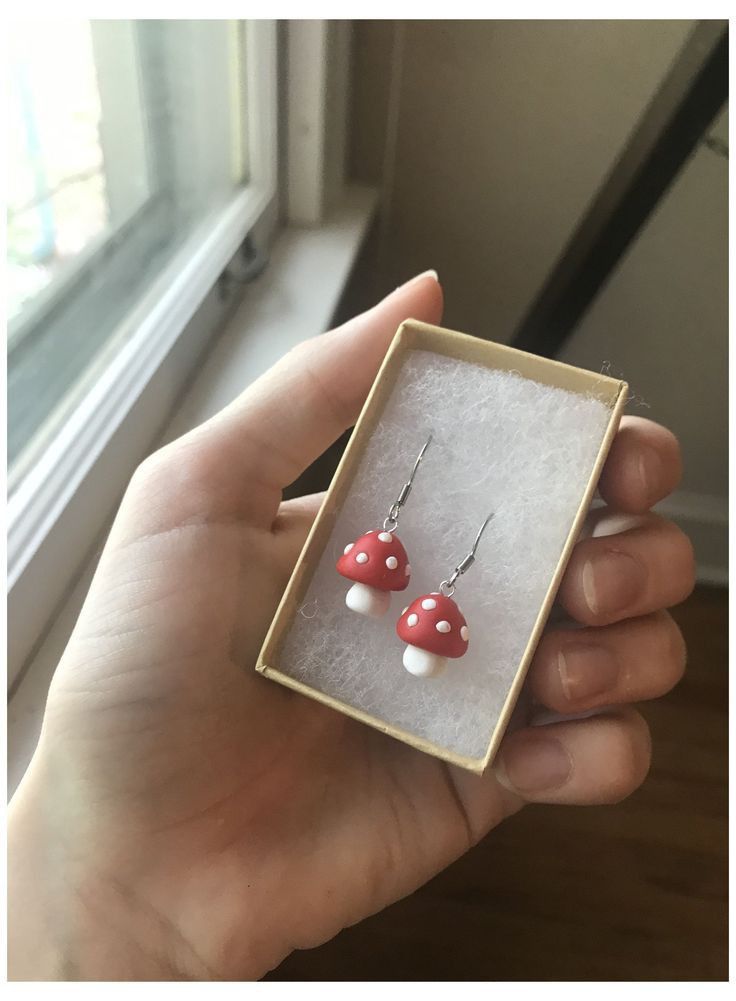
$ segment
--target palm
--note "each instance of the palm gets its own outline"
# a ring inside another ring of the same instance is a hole
[[[258,649],[302,542],[315,503],[286,503],[270,533],[232,516],[233,512],[193,511],[181,476],[173,489],[169,471],[148,475],[126,500],[120,522],[141,495],[157,494],[169,516],[151,532],[134,516],[135,531],[114,531],[52,692],[46,726],[49,738],[79,732],[66,755],[90,796],[84,812],[94,818],[95,843],[105,844],[105,858],[96,860],[97,869],[155,907],[160,917],[176,929],[193,966],[202,963],[209,974],[232,977],[249,968],[246,930],[256,914],[262,928],[265,902],[272,926],[273,965],[294,947],[314,945],[413,888],[468,846],[468,826],[445,766],[259,677],[252,671]],[[92,799],[102,783],[112,793],[99,808]],[[278,903],[285,879],[292,892],[282,911]],[[124,612],[110,619],[109,595]],[[329,906],[315,909],[315,902],[328,892]],[[200,909],[197,902],[212,898],[217,907]]]

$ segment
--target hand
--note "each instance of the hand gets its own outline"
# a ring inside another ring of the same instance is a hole
[[[679,631],[662,608],[684,599],[694,583],[692,549],[678,529],[647,510],[674,487],[679,477],[678,446],[669,431],[643,419],[625,418],[600,482],[601,495],[617,512],[640,516],[637,525],[579,542],[560,592],[561,604],[585,629],[550,629],[538,649],[528,684],[541,704],[566,714],[615,705],[596,717],[522,729],[506,739],[493,770],[480,779],[410,748],[256,675],[252,666],[321,498],[281,501],[281,490],[355,420],[397,324],[409,316],[436,323],[441,319],[442,291],[431,273],[403,286],[368,313],[295,349],[218,416],[148,458],[136,472],[119,511],[78,623],[52,682],[38,750],[11,807],[9,834],[10,976],[16,979],[257,978],[296,948],[310,948],[415,889],[526,802],[603,803],[618,801],[643,781],[650,759],[646,723],[628,703],[667,692],[683,671],[684,651]]]

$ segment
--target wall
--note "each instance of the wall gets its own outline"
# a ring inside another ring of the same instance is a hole
[[[677,518],[694,538],[702,579],[724,582],[727,571],[728,423],[728,160],[702,144],[673,184],[560,355],[561,360],[593,369],[608,361],[614,373],[628,379],[636,398],[628,410],[663,422],[679,435],[685,460],[682,488],[663,508]],[[724,110],[708,134],[728,142],[727,114]]]
[[[367,264],[367,295],[376,297],[417,271],[435,266],[446,290],[446,325],[504,342],[509,340],[695,23],[691,21],[477,21],[391,22],[355,22],[349,171],[355,179],[384,183],[383,214]],[[672,426],[682,440],[686,470],[683,489],[666,507],[695,538],[702,579],[726,579],[726,252],[727,160],[704,146],[694,155],[566,347],[563,359],[597,370],[605,363],[630,381],[638,399],[630,408]],[[727,140],[724,117],[718,127]]]
[[[386,210],[379,254],[379,285],[388,289],[423,268],[436,267],[447,291],[447,324],[505,342],[525,310],[693,25],[685,21],[415,21],[354,23],[355,58],[352,95],[351,171],[356,180],[384,181]],[[391,95],[392,66],[395,84]]]

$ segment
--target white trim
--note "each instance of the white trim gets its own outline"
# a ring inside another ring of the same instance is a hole
[[[109,204],[111,229],[117,230],[152,196],[152,189],[149,165],[150,152],[147,146],[148,135],[145,124],[141,80],[141,69],[134,21],[91,20],[90,27],[101,112],[99,134],[103,155],[106,196]]]
[[[266,186],[271,192],[275,192],[277,179],[278,127],[277,85],[277,26],[275,21],[247,21],[245,39],[246,107],[248,134],[248,147],[247,152],[250,184]]]
[[[728,587],[729,583],[728,569],[723,566],[704,564],[699,563],[697,567],[697,582],[700,584],[721,587]]]
[[[343,20],[292,20],[287,23],[287,78],[286,207],[286,220],[293,225],[318,225],[330,209],[339,205],[345,183],[351,47],[351,22]]]
[[[250,183],[224,208],[201,224],[165,269],[143,300],[115,335],[91,375],[89,388],[42,458],[20,483],[8,503],[8,612],[13,625],[8,654],[8,681],[12,683],[77,571],[80,560],[104,523],[110,499],[133,471],[114,457],[138,453],[138,460],[168,412],[171,392],[177,392],[191,368],[207,333],[211,334],[217,309],[209,309],[209,327],[203,332],[201,323],[188,326],[249,231],[273,214],[276,191],[276,24],[271,21],[248,23],[245,42],[249,114]],[[114,437],[138,407],[138,435],[111,448]],[[142,394],[163,374],[169,385],[158,402],[148,399],[146,409],[139,406]],[[186,332],[192,343],[177,344]],[[79,502],[83,491],[88,502]],[[139,421],[144,409],[147,420]],[[181,366],[186,357],[189,369]]]
[[[316,20],[291,20],[287,27],[287,99],[288,103],[286,207],[288,222],[299,225],[314,225],[322,221],[325,205],[324,180],[325,176],[326,108],[328,34],[328,21]]]
[[[721,526],[727,526],[729,519],[727,497],[684,490],[678,490],[658,505],[657,510],[666,513],[668,517],[681,519],[698,521]]]
[[[265,209],[269,194],[249,188],[238,195],[214,223],[209,220],[202,224],[172,260],[114,338],[104,360],[93,374],[91,388],[60,430],[44,459],[29,470],[8,503],[8,583],[11,588],[105,445],[158,367],[237,249],[251,221]]]

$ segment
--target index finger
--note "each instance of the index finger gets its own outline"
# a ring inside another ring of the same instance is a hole
[[[334,330],[302,343],[286,355],[227,407],[199,429],[213,435],[222,462],[228,470],[257,469],[261,480],[280,489],[288,485],[357,419],[385,353],[399,325],[411,316],[432,323],[439,322],[442,312],[442,291],[435,272],[427,272],[406,283],[371,309]]]

